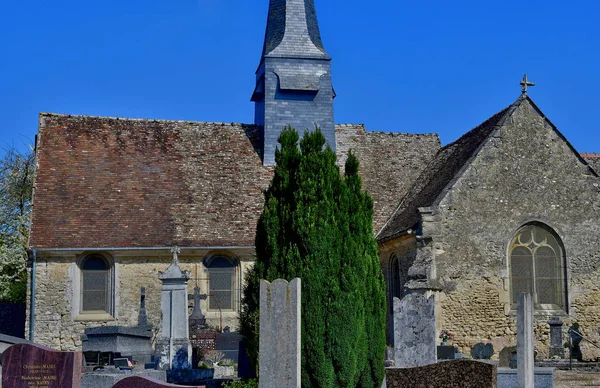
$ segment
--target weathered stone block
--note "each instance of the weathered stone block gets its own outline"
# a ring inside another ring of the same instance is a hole
[[[301,305],[301,280],[297,278],[289,282],[279,278],[271,283],[261,279],[260,288],[260,305],[259,382],[261,388],[300,387],[301,354],[300,339],[301,317],[300,311]]]
[[[395,365],[398,368],[407,368],[421,366],[431,364],[437,362],[436,349],[435,306],[435,297],[427,297],[423,294],[410,294],[402,299],[394,298],[394,335],[395,353],[394,351]]]

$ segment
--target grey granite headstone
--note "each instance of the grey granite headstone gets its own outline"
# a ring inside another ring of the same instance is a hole
[[[534,388],[534,348],[533,325],[533,303],[531,294],[527,293],[520,293],[518,297],[517,312],[517,388]]]
[[[551,358],[557,356],[562,359],[566,358],[565,357],[565,351],[563,345],[563,324],[562,320],[558,317],[553,317],[549,320],[550,332],[550,340],[549,355]]]
[[[433,296],[427,297],[423,294],[416,293],[405,296],[402,300],[394,297],[394,320],[395,368],[408,368],[422,366],[437,362],[436,351],[435,300]]]
[[[289,388],[300,387],[301,355],[301,344],[300,340],[301,318],[300,312],[301,304],[301,280],[297,278],[289,282],[279,278],[271,283],[264,280],[260,280],[260,326],[259,349],[259,388],[277,388],[284,387]]]
[[[476,343],[471,350],[471,355],[473,359],[485,359],[489,360],[493,356],[494,352],[493,344],[489,343]]]
[[[182,271],[179,265],[178,256],[179,248],[172,248],[173,260],[165,272],[159,272],[159,278],[162,282],[161,299],[161,325],[158,339],[156,343],[156,352],[159,357],[158,368],[163,369],[191,369],[191,357],[192,353],[191,344],[189,339],[187,282],[190,277],[189,271]]]

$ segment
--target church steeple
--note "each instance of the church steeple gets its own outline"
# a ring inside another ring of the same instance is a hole
[[[324,49],[317,20],[314,0],[270,0],[265,40],[259,68],[256,73],[256,85],[252,98],[255,103],[255,124],[262,126],[263,150],[263,165],[274,165],[274,157],[278,136],[284,127],[290,125],[300,132],[311,130],[318,126],[325,136],[329,145],[335,150],[335,132],[333,116],[333,98],[335,97],[332,85],[330,67],[330,58]]]
[[[263,52],[263,57],[314,58],[329,59],[322,42],[314,4],[314,0],[271,0],[270,3]]]

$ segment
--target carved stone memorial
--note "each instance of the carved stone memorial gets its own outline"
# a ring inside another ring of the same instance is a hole
[[[19,388],[39,387],[50,388],[81,388],[82,363],[82,352],[61,352],[43,346],[32,344],[14,344],[2,353],[2,387]]]
[[[165,272],[159,272],[159,278],[162,282],[161,297],[161,325],[158,339],[156,343],[156,352],[159,358],[159,369],[191,369],[191,357],[192,353],[191,344],[189,339],[187,282],[190,277],[189,271],[182,271],[179,265],[178,257],[179,249],[176,247],[172,249],[173,261]]]

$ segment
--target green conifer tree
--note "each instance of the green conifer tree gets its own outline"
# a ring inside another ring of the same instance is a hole
[[[362,192],[357,160],[351,153],[346,164],[346,175],[342,177],[336,163],[336,154],[328,147],[324,148],[325,139],[320,130],[305,134],[298,149],[298,133],[291,128],[286,128],[279,137],[281,148],[275,155],[277,164],[272,182],[265,194],[265,207],[257,225],[256,244],[257,261],[246,279],[241,320],[242,332],[247,339],[251,357],[256,360],[258,353],[259,279],[271,281],[278,278],[289,280],[299,276],[302,280],[302,318],[301,327],[302,349],[302,387],[372,387],[381,385],[384,370],[385,334],[385,297],[376,244],[372,229],[373,203],[369,195]]]

